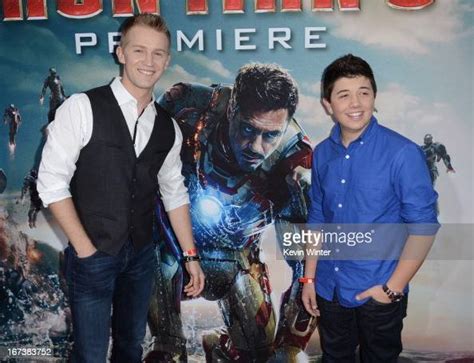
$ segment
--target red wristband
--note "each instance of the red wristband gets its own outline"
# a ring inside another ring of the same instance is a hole
[[[183,255],[184,257],[197,256],[198,254],[197,248],[193,248],[186,251],[183,251]]]
[[[314,283],[315,279],[314,278],[302,277],[300,279],[299,277],[299,282],[305,284],[310,283]]]

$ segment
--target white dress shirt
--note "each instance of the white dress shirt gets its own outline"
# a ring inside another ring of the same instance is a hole
[[[93,117],[90,101],[85,93],[71,95],[56,111],[55,119],[47,128],[47,141],[43,149],[37,183],[37,189],[45,207],[52,203],[71,197],[69,185],[76,169],[76,165],[81,149],[87,145],[91,138],[93,126]],[[172,210],[189,203],[189,197],[184,182],[184,178],[181,173],[182,165],[180,157],[180,153],[183,137],[178,125],[173,121],[176,135],[174,144],[168,154],[157,176],[161,195],[166,211]],[[115,78],[110,87],[121,109],[132,137],[138,114],[138,102],[126,89],[119,78]],[[146,107],[139,118],[136,137],[135,151],[138,157],[149,141],[154,124],[156,113],[154,99]]]

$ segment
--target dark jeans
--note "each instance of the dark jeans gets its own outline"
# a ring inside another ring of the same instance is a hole
[[[359,344],[360,361],[364,363],[386,363],[397,362],[398,357],[402,350],[401,333],[403,326],[403,319],[406,315],[407,303],[406,295],[401,302],[384,304],[371,299],[361,306],[353,308],[347,308],[340,305],[335,294],[334,301],[328,301],[317,295],[317,304],[321,314],[319,328],[323,353],[323,362],[351,363],[356,361],[356,349]]]
[[[130,241],[124,245],[117,257],[99,251],[87,258],[79,258],[71,245],[65,250],[65,265],[69,299],[72,315],[74,344],[72,356],[72,362],[83,363],[102,363],[106,362],[111,325],[112,327],[112,362],[124,362],[128,363],[141,362],[143,350],[141,345],[145,334],[147,315],[152,290],[152,286],[156,261],[153,242],[137,252]]]

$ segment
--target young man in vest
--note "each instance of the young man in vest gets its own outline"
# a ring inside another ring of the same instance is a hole
[[[74,338],[73,362],[106,362],[110,325],[112,329],[112,362],[140,362],[148,309],[156,263],[152,240],[154,203],[158,189],[177,237],[186,256],[185,265],[191,277],[185,291],[188,295],[197,296],[204,287],[204,276],[195,253],[188,207],[189,200],[181,172],[180,154],[182,135],[177,125],[160,106],[154,102],[153,88],[169,64],[170,34],[163,20],[157,15],[143,14],[125,20],[122,29],[122,39],[116,55],[123,68],[123,76],[114,80],[111,84],[71,96],[57,111],[55,120],[48,128],[48,138],[43,153],[39,172],[38,187],[42,200],[49,208],[70,241],[70,245],[65,252],[66,276],[72,315]]]
[[[322,79],[323,105],[335,123],[329,137],[316,146],[313,154],[311,200],[308,222],[314,230],[327,231],[333,223],[342,231],[356,229],[372,231],[371,242],[351,247],[340,246],[331,249],[334,258],[318,260],[307,256],[302,300],[308,312],[315,316],[320,314],[320,334],[324,362],[356,362],[355,353],[359,344],[361,362],[396,362],[402,349],[401,334],[407,306],[408,284],[423,262],[439,227],[436,214],[437,194],[433,189],[422,150],[414,142],[379,124],[373,115],[377,89],[373,73],[367,62],[350,54],[336,60],[325,69]]]

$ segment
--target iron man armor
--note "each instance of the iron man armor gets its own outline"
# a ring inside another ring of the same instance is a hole
[[[4,114],[3,118],[4,120],[4,124],[8,124],[9,126],[9,143],[10,147],[14,147],[16,145],[16,141],[15,139],[18,129],[18,128],[21,123],[21,117],[20,113],[18,109],[15,105],[11,104],[4,110]]]
[[[203,335],[203,345],[207,362],[260,362],[277,357],[286,362],[294,361],[296,354],[304,350],[316,324],[305,311],[300,301],[300,285],[297,280],[303,273],[303,261],[288,261],[293,273],[292,285],[282,296],[278,329],[272,299],[267,265],[260,260],[260,241],[263,232],[274,223],[277,232],[293,228],[293,223],[305,223],[307,213],[306,192],[309,186],[312,151],[307,137],[296,121],[292,119],[277,149],[253,172],[245,172],[240,169],[230,149],[227,110],[232,89],[222,85],[205,86],[180,83],[174,86],[158,101],[175,119],[181,128],[184,137],[182,150],[183,172],[191,200],[190,209],[195,241],[202,259],[201,265],[206,276],[206,285],[202,295],[206,300],[217,300],[226,327]],[[145,362],[163,362],[186,361],[185,338],[182,331],[180,308],[182,289],[187,280],[181,262],[181,251],[162,207],[158,202],[156,211],[160,246],[157,253],[161,262],[156,281],[156,288],[149,315],[149,327],[154,338],[152,350],[146,357]]]
[[[442,160],[446,167],[447,172],[454,172],[454,169],[452,165],[450,156],[447,152],[446,147],[442,144],[438,142],[433,142],[433,136],[430,134],[426,134],[424,138],[424,143],[421,147],[425,155],[426,160],[427,164],[429,170],[432,183],[434,185],[439,175],[439,172],[436,164]]]
[[[57,109],[64,101],[67,98],[65,94],[61,79],[57,73],[55,68],[50,68],[48,77],[44,81],[40,97],[40,103],[43,104],[44,97],[48,88],[50,91],[49,106],[48,117],[48,124],[54,120],[56,111]]]

